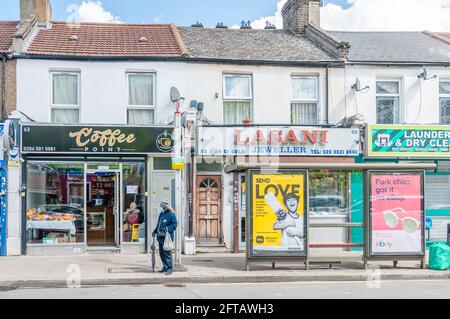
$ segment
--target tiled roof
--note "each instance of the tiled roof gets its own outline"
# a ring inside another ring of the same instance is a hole
[[[433,32],[425,31],[425,33],[434,37],[445,42],[446,43],[450,45],[450,33],[442,32]]]
[[[32,55],[68,56],[81,57],[180,57],[183,53],[182,42],[177,29],[174,25],[142,24],[106,24],[92,23],[70,24],[62,22],[53,22],[50,28],[44,29],[40,29],[26,53]]]
[[[8,51],[12,44],[12,39],[17,30],[18,21],[0,21],[0,52],[3,53]]]
[[[402,62],[411,63],[415,62],[434,63],[450,63],[450,46],[442,41],[422,32],[347,32],[325,31],[336,39],[350,42],[351,46],[348,59],[355,62]]]
[[[315,62],[326,61],[335,61],[336,59],[318,47],[304,36],[297,36],[286,30],[261,30],[253,29],[249,30],[245,29],[219,29],[188,27],[180,27],[179,29],[184,42],[191,57],[195,58],[224,60],[237,61],[235,60],[273,62],[298,62],[311,61]]]

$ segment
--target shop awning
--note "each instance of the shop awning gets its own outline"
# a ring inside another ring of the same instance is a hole
[[[401,170],[416,170],[435,171],[438,166],[434,163],[424,163],[413,162],[409,163],[275,163],[277,164],[269,163],[253,163],[231,164],[226,164],[224,170],[226,173],[241,172],[251,169],[274,169],[272,170],[281,169],[310,169],[319,170],[323,169],[344,170],[354,171],[369,170],[388,170],[392,171]]]

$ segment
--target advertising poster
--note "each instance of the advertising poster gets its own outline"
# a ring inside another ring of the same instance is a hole
[[[368,129],[368,134],[370,141],[368,144],[368,151],[367,155],[373,157],[404,157],[404,156],[420,158],[439,157],[450,157],[450,126],[399,126],[377,125],[371,125]]]
[[[374,255],[389,255],[396,256],[411,255],[415,256],[423,254],[423,174],[419,173],[385,174],[374,173],[370,175],[371,191],[370,199],[371,215],[371,253]]]
[[[254,256],[306,256],[306,191],[305,187],[306,183],[306,172],[299,173],[263,174],[253,174],[251,179],[252,195],[251,216],[252,226],[252,252]]]

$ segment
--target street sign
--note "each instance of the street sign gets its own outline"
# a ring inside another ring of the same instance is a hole
[[[426,230],[431,230],[433,226],[433,222],[432,218],[428,217],[427,217],[425,221],[425,224]]]

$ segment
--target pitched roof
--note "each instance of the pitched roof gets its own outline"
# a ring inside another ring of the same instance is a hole
[[[424,33],[434,37],[445,42],[446,43],[450,45],[450,31],[449,33],[445,32],[435,32],[425,31]]]
[[[7,52],[12,45],[12,39],[17,30],[18,21],[0,21],[0,53],[4,53]]]
[[[85,57],[181,57],[184,52],[181,39],[177,29],[174,25],[162,24],[108,24],[92,23],[70,24],[63,22],[53,22],[50,28],[40,29],[38,33],[25,53],[32,55],[39,55]],[[144,38],[148,41],[139,41]]]
[[[450,46],[442,41],[440,41],[433,37],[422,32],[347,32],[327,31],[327,33],[337,39],[350,42],[351,46],[348,59],[355,62],[396,62],[411,63],[415,62],[432,63],[450,63]]]
[[[235,61],[239,60],[250,61],[277,62],[306,62],[335,61],[336,59],[329,54],[322,50],[311,41],[303,36],[297,36],[286,30],[228,29],[199,28],[195,27],[180,27],[179,29],[183,40],[191,57],[196,58],[216,60],[226,60]]]

